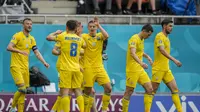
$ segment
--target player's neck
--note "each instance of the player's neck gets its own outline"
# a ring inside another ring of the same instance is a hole
[[[90,33],[88,34],[92,37],[95,37],[96,35],[96,33]]]
[[[29,32],[28,32],[24,30],[23,31],[23,32],[25,36],[29,36]]]
[[[165,36],[168,37],[168,35],[164,30],[162,31]]]
[[[75,34],[75,31],[66,31],[71,34]]]
[[[138,35],[141,40],[143,40],[144,39],[142,35],[142,33],[141,31]]]

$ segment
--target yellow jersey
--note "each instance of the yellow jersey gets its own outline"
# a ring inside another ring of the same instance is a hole
[[[84,67],[84,56],[80,56],[80,61],[79,59],[80,65],[83,69]],[[84,52],[84,49],[81,49],[81,52]]]
[[[59,54],[57,60],[56,64],[56,68],[60,68],[60,56]],[[59,50],[61,46],[60,42],[56,42],[54,46],[59,48]]]
[[[102,54],[103,42],[104,38],[102,34],[103,33],[97,33],[95,37],[93,37],[88,34],[82,34],[82,37],[85,41],[87,46],[84,51],[84,66],[85,68],[90,67],[103,67]]]
[[[167,58],[160,52],[158,47],[161,46],[163,46],[166,51],[166,52],[170,54],[170,42],[169,38],[164,35],[163,32],[161,32],[157,34],[154,41],[154,62],[152,68],[152,70],[167,71],[169,70],[169,59]]]
[[[33,36],[30,35],[30,33],[27,37],[22,31],[20,32],[19,32],[13,35],[12,40],[10,42],[16,45],[15,46],[14,48],[19,50],[27,52],[29,55],[30,53],[30,48],[31,50],[33,46],[36,46],[36,42]],[[29,56],[25,56],[25,55],[19,53],[11,52],[11,63],[10,67],[28,68],[29,66]]]
[[[55,41],[60,42],[60,47],[61,53],[59,58],[59,62],[58,66],[59,65],[61,70],[74,71],[80,71],[79,59],[81,47],[84,45],[84,40],[75,34],[63,33],[65,34],[59,34],[55,39]]]
[[[129,49],[134,48],[136,49],[136,54],[141,61],[142,61],[144,52],[144,39],[141,40],[139,36],[137,35],[139,34],[136,34],[134,35],[129,39],[128,44],[127,56],[126,61],[126,72],[137,72],[142,71],[144,70],[140,64],[136,62],[132,56],[131,55],[131,50]]]
[[[59,63],[60,59],[60,55],[59,54],[57,60],[56,64],[56,68],[59,68],[60,66],[60,61]],[[59,50],[61,46],[60,42],[56,42],[54,46],[59,48]],[[66,34],[66,31],[65,31],[60,34],[61,35],[62,35]]]

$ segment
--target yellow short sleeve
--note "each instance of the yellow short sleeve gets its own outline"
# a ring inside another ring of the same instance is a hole
[[[129,41],[128,45],[129,43],[129,48],[136,48],[137,42],[137,40],[136,39],[133,39],[129,40]]]
[[[155,44],[157,47],[162,46],[164,46],[164,41],[163,37],[158,35],[159,36],[156,36]]]
[[[64,35],[62,33],[58,35],[57,35],[55,39],[55,41],[62,41],[62,37]]]
[[[61,47],[61,46],[60,42],[56,42],[54,46],[57,47]]]
[[[33,39],[32,37],[31,42],[32,47],[35,46],[36,46],[36,42],[34,38]]]
[[[20,39],[20,37],[16,35],[15,34],[12,38],[12,40],[10,42],[16,45]]]

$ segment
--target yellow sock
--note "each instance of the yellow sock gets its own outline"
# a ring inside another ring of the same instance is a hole
[[[108,108],[108,106],[110,102],[110,98],[111,98],[110,94],[105,94],[105,92],[102,98],[102,103],[103,101],[102,107],[102,111],[106,111]]]
[[[174,91],[176,92],[172,93],[172,100],[175,105],[175,106],[177,110],[177,112],[182,112],[182,107],[179,97],[178,91]]]
[[[60,101],[62,109],[60,109],[64,112],[69,112],[70,108],[70,101],[68,96],[65,96],[61,98],[61,103]]]
[[[88,108],[89,112],[90,112],[94,101],[94,97],[90,96],[89,99],[89,103]]]
[[[19,98],[18,103],[18,112],[24,112],[25,98],[25,94],[22,93]]]
[[[122,101],[122,112],[128,112],[129,102],[130,101],[123,98]]]
[[[61,97],[59,96],[58,95],[57,99],[52,108],[53,111],[58,111],[59,110],[60,100],[61,102]]]
[[[144,100],[145,112],[150,112],[153,98],[153,95],[145,94],[144,95]]]
[[[21,92],[17,91],[16,91],[14,95],[12,104],[12,108],[15,108],[18,102],[19,97],[21,96]]]
[[[84,100],[84,112],[90,112],[89,107],[89,103],[90,97],[88,95],[84,94],[83,96]]]
[[[80,112],[84,112],[84,99],[82,95],[81,95],[76,98],[78,106],[79,106]]]

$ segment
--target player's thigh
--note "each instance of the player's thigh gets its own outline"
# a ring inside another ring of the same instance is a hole
[[[153,90],[152,86],[151,81],[148,75],[144,70],[143,73],[142,71],[139,77],[138,82],[138,83],[142,85],[147,93],[151,93]]]
[[[162,71],[158,71],[152,70],[152,82],[158,83],[162,83],[160,82],[162,81],[165,74],[166,73]]]
[[[126,85],[127,87],[136,88],[137,83],[140,75],[138,72],[134,72],[130,73],[132,72],[127,72],[126,75]]]
[[[141,71],[143,72],[138,72],[139,76],[138,82],[139,84],[144,85],[146,83],[151,82],[151,81],[148,75],[145,71]]]
[[[164,83],[166,84],[172,81],[173,79],[174,81],[174,77],[170,69],[169,71],[165,72],[165,74],[163,78]]]
[[[95,71],[95,81],[97,81],[99,85],[104,85],[110,83],[110,79],[106,71],[103,67],[99,68],[96,68]]]
[[[95,75],[92,69],[93,68],[85,68],[83,73],[83,77],[84,81],[83,83],[84,87],[93,87],[94,85],[95,80],[94,77]]]
[[[75,88],[81,88],[81,87],[83,80],[83,74],[79,71],[75,71],[73,72],[72,81],[72,86],[73,90]]]
[[[29,69],[28,68],[26,69],[22,69],[23,73],[23,77],[24,81],[26,87],[29,87],[30,83],[30,78]]]
[[[70,71],[60,70],[59,74],[60,73],[59,87],[60,88],[71,88],[72,74],[72,72]]]
[[[13,78],[16,85],[23,84],[25,83],[23,77],[23,73],[20,68],[16,67],[11,67],[10,70],[11,73]]]

